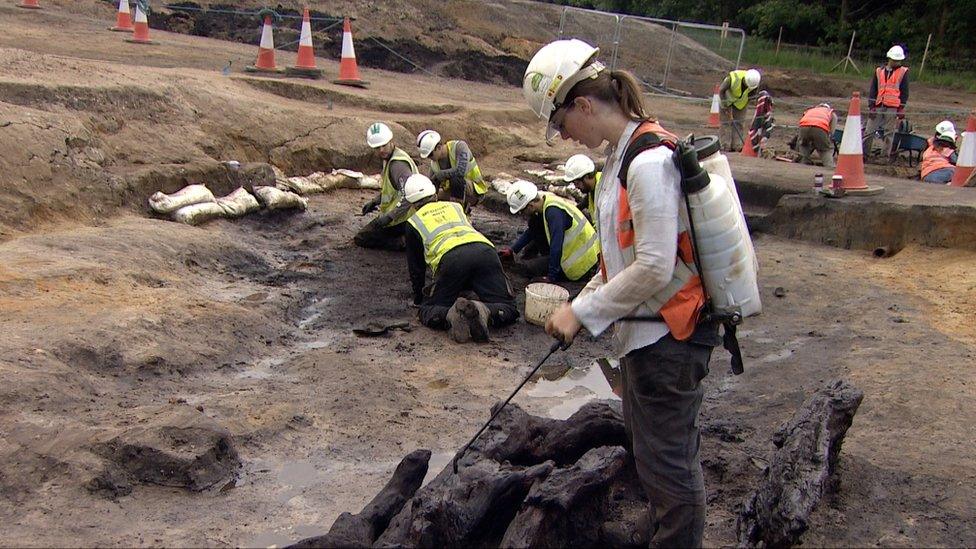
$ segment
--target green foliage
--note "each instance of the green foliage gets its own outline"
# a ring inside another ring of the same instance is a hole
[[[829,18],[823,4],[804,4],[796,0],[765,0],[743,11],[740,15],[741,23],[750,28],[759,36],[777,38],[781,27],[785,36],[789,36],[792,41],[800,43],[817,43],[823,29],[830,25]]]

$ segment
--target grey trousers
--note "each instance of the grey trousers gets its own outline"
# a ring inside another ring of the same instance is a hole
[[[865,131],[862,142],[863,155],[871,155],[875,134],[878,129],[882,129],[884,136],[884,142],[881,155],[886,156],[891,152],[892,141],[895,130],[889,128],[896,119],[897,112],[896,108],[881,106],[876,109],[873,119],[869,113]]]
[[[649,515],[651,527],[650,547],[702,547],[706,502],[704,483],[699,454],[700,441],[699,410],[703,397],[701,381],[707,374],[712,345],[676,341],[669,333],[656,343],[631,352],[621,360],[623,415],[640,481],[649,499]],[[715,344],[719,338],[714,329]]]
[[[823,167],[828,168],[834,168],[834,147],[827,133],[820,127],[800,127],[797,144],[797,148],[800,155],[800,161],[805,164],[812,164],[811,155],[813,151],[818,151]]]
[[[741,151],[748,131],[744,126],[747,107],[742,109],[737,109],[733,106],[724,109],[725,120],[731,118],[730,131],[730,146],[729,150],[735,152]]]

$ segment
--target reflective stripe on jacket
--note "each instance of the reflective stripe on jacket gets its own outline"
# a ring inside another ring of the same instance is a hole
[[[576,206],[550,193],[541,193],[543,197],[542,217],[547,240],[551,242],[551,235],[545,213],[548,208],[555,207],[562,210],[568,214],[572,220],[572,224],[565,232],[560,258],[560,265],[567,278],[574,281],[579,279],[597,264],[599,252],[599,241],[595,230],[588,220]]]
[[[908,71],[908,67],[899,67],[892,70],[891,75],[887,80],[885,77],[885,67],[877,67],[876,74],[878,84],[877,97],[875,103],[876,107],[883,105],[888,107],[897,108],[901,107],[901,94],[900,90],[901,82],[904,76]]]
[[[394,161],[403,161],[408,163],[413,174],[417,174],[418,170],[412,158],[406,152],[399,148],[394,148],[392,155],[384,164],[382,174],[380,211],[385,214],[391,212],[400,204],[403,199],[403,193],[397,190],[390,179],[390,164]],[[396,225],[405,221],[410,215],[410,210],[406,210],[399,218],[392,220],[388,226]]]
[[[745,109],[748,104],[750,90],[746,87],[745,82],[746,70],[734,70],[729,72],[730,84],[729,88],[726,93],[729,100],[734,107],[739,110]]]
[[[588,201],[587,208],[591,221],[596,227],[597,221],[595,202],[595,196],[599,187],[600,182],[602,178],[602,172],[595,172],[594,176],[595,180],[594,189],[587,194]]]
[[[705,304],[704,290],[694,262],[693,243],[688,231],[683,231],[677,235],[677,250],[674,273],[670,282],[645,303],[662,317],[673,337],[680,341],[688,339],[693,333],[701,311]],[[618,180],[621,186],[618,193],[618,216],[616,226],[616,241],[628,264],[632,263],[637,259],[634,248],[635,236],[632,216],[625,181]],[[645,121],[633,132],[628,149],[642,134],[653,133],[661,139],[661,145],[674,149],[677,138],[655,122]],[[604,281],[607,282],[606,269],[601,265]],[[627,166],[622,166],[619,172],[621,175],[627,172]]]
[[[920,164],[919,163],[921,178],[923,179],[933,172],[940,169],[947,168],[953,168],[954,166],[948,158],[955,152],[949,147],[944,147],[936,148],[934,145],[934,138],[928,138],[929,147],[923,152]]]
[[[488,239],[472,227],[464,213],[462,206],[454,202],[436,201],[424,205],[406,221],[417,230],[422,240],[426,262],[435,274],[443,257],[447,252],[463,244],[475,242],[482,242],[494,246]]]
[[[818,106],[809,109],[803,114],[799,122],[799,127],[817,127],[829,133],[834,110],[823,106]]]

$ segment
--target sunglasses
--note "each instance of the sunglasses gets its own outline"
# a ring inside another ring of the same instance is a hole
[[[565,102],[556,109],[551,116],[547,127],[546,138],[547,144],[552,145],[555,138],[565,131],[565,121],[568,114],[575,104],[575,100],[569,102]]]

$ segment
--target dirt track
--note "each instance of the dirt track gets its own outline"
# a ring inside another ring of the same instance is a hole
[[[147,216],[145,200],[155,190],[174,191],[189,181],[206,181],[219,195],[232,190],[220,160],[273,162],[291,175],[342,166],[376,171],[361,140],[365,126],[374,119],[390,121],[401,144],[428,125],[469,140],[489,174],[539,166],[522,158],[560,160],[577,151],[568,145],[541,147],[541,127],[522,107],[518,89],[364,69],[374,88],[363,93],[327,84],[220,76],[225,59],[253,57],[250,46],[159,32],[159,46],[120,48],[121,40],[92,15],[112,10],[86,1],[85,14],[69,17],[0,7],[6,33],[0,40],[0,323],[0,460],[0,543],[7,545],[271,545],[323,532],[341,511],[355,511],[379,489],[400,457],[417,446],[433,449],[438,467],[478,428],[492,402],[508,393],[549,341],[538,328],[522,323],[495,334],[490,344],[458,346],[420,326],[409,306],[405,261],[399,254],[362,251],[350,243],[364,219],[354,215],[371,193],[349,190],[313,197],[304,215],[264,214],[192,228]],[[758,239],[765,312],[741,331],[748,369],[742,377],[727,374],[727,354],[715,351],[703,415],[709,495],[708,545],[734,544],[734,512],[760,473],[772,433],[810,393],[832,377],[847,377],[866,393],[841,457],[841,491],[820,507],[805,541],[808,545],[971,546],[976,537],[973,443],[976,298],[971,275],[976,256],[968,251],[909,247],[890,259],[762,235]],[[240,479],[198,492],[135,482],[129,494],[88,491],[88,481],[114,466],[92,449],[173,412],[209,417],[231,435],[243,464]],[[668,126],[694,131],[704,118],[699,106],[656,97],[651,104]],[[585,367],[607,352],[607,339],[584,340],[556,358],[551,370]],[[595,395],[578,386],[564,396],[519,396],[520,405],[542,415]],[[520,224],[508,216],[478,210],[473,221],[498,243],[513,238]],[[356,338],[351,329],[377,319],[410,322],[413,330],[378,339]],[[320,59],[333,75],[338,64]]]

